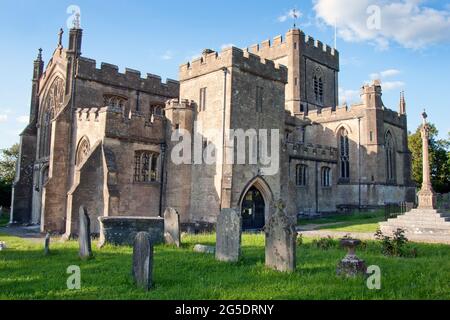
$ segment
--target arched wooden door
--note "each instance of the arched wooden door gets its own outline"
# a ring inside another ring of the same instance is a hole
[[[265,202],[261,192],[254,186],[249,189],[242,202],[242,206],[243,230],[258,230],[263,228],[265,224]]]

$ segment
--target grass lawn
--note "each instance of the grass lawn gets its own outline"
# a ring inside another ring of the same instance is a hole
[[[357,213],[341,215],[332,215],[315,219],[306,220],[300,220],[298,225],[302,226],[310,224],[318,225],[317,230],[329,230],[347,232],[366,232],[375,233],[379,227],[379,222],[385,221],[384,211],[377,211],[375,212],[371,212]],[[325,225],[327,224],[335,224],[333,225]],[[324,225],[323,227],[319,225]]]
[[[381,255],[379,243],[369,242],[364,250],[359,250],[358,254],[367,264],[380,266],[382,274],[382,290],[368,290],[363,277],[348,280],[335,275],[336,264],[344,255],[344,251],[337,247],[324,251],[313,246],[310,239],[304,239],[304,244],[298,247],[297,261],[298,269],[294,274],[284,274],[267,269],[264,265],[264,236],[244,234],[243,239],[243,258],[239,263],[231,264],[217,262],[212,255],[197,254],[191,250],[196,243],[214,245],[215,235],[187,236],[181,249],[161,245],[156,247],[154,257],[155,263],[154,272],[155,288],[147,293],[134,288],[130,274],[132,255],[132,249],[127,247],[107,247],[100,250],[93,246],[95,258],[89,261],[78,260],[77,242],[51,243],[51,256],[44,256],[42,244],[0,234],[0,240],[7,242],[9,249],[0,252],[0,299],[221,299],[450,299],[450,246],[414,244],[419,253],[419,258],[392,258]],[[73,291],[66,288],[67,275],[65,270],[72,265],[78,265],[81,269],[81,290]]]

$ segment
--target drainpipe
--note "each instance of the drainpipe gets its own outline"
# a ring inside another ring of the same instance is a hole
[[[223,87],[224,92],[223,101],[222,122],[222,163],[221,184],[221,188],[220,193],[221,191],[220,200],[220,210],[222,209],[223,197],[223,185],[224,175],[225,151],[226,151],[225,144],[225,126],[226,120],[225,122],[226,110],[226,102],[227,80],[227,75],[228,71],[226,67],[222,68],[222,70],[224,73],[224,89]]]
[[[315,196],[316,214],[320,213],[319,212],[319,201],[318,197],[319,187],[319,168],[317,160],[315,163]]]
[[[358,197],[359,209],[361,209],[361,200],[362,202],[361,195],[361,117],[358,117]]]
[[[166,151],[166,147],[165,143],[161,143],[160,145],[161,151],[161,172],[160,187],[159,206],[159,216],[162,217],[163,217],[163,195],[164,187],[163,189],[165,178],[164,180],[165,161]]]

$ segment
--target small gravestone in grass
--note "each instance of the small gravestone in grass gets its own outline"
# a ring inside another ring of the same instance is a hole
[[[213,246],[204,245],[200,244],[196,244],[193,249],[194,252],[199,253],[210,254],[214,254],[215,252],[215,247]]]
[[[147,291],[151,288],[153,284],[152,280],[153,272],[153,245],[150,241],[150,235],[146,232],[139,232],[135,238],[133,250],[133,260],[132,273],[135,283],[138,288],[143,289]]]
[[[88,259],[92,258],[91,240],[90,227],[90,219],[87,210],[84,206],[81,206],[79,210],[79,231],[78,229],[79,237],[79,255],[81,259]]]
[[[282,272],[294,272],[296,268],[296,243],[297,235],[295,219],[287,215],[283,201],[278,201],[274,206],[275,211],[264,228],[266,238],[265,251],[265,260],[266,266],[275,270]]]
[[[44,241],[44,255],[46,255],[46,256],[50,254],[50,233],[47,233]]]
[[[361,241],[357,239],[345,238],[340,240],[340,245],[348,250],[347,255],[340,261],[337,267],[336,271],[337,275],[343,276],[352,277],[359,275],[364,275],[367,269],[364,260],[359,259],[356,255],[355,250],[356,252],[356,247],[360,245]]]
[[[241,244],[241,240],[242,218],[240,214],[239,215],[235,209],[222,209],[218,217],[216,228],[216,259],[220,261],[229,262],[236,262],[240,259]]]
[[[166,244],[173,245],[180,247],[181,243],[180,230],[180,215],[175,209],[171,208],[167,208],[164,213],[164,235]]]

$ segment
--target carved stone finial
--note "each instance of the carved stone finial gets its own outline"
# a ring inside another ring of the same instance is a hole
[[[406,103],[404,91],[402,91],[400,92],[400,96],[399,113],[402,114],[406,114]]]
[[[426,114],[426,110],[425,108],[423,114],[422,112],[422,117],[424,120],[425,122],[428,117],[427,112]]]
[[[37,60],[40,61],[42,60],[42,51],[43,51],[41,47],[40,49],[39,47],[38,52]]]
[[[76,29],[81,29],[80,17],[81,17],[80,13],[78,12],[74,14],[76,15],[75,16],[73,20],[73,28]]]
[[[62,47],[62,39],[64,32],[64,31],[61,27],[58,34],[59,39],[58,37],[58,47]]]

